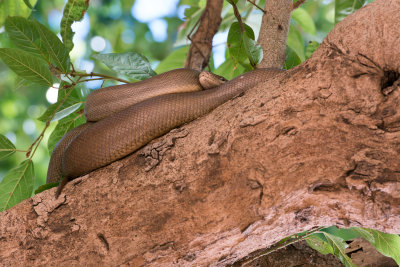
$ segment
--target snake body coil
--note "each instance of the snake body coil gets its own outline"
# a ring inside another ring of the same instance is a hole
[[[214,88],[200,91],[193,91],[194,87],[198,88],[198,72],[191,70],[179,69],[165,74],[156,76],[146,81],[131,85],[122,85],[111,88],[101,89],[94,93],[95,100],[89,96],[85,113],[98,114],[101,119],[97,122],[84,124],[66,134],[53,151],[49,166],[47,182],[59,181],[61,174],[70,180],[113,162],[137,150],[152,140],[183,124],[191,121],[205,114],[225,102],[261,82],[266,81],[282,70],[275,69],[260,69],[247,73]],[[163,87],[188,87],[190,91],[182,93],[169,93],[165,95],[153,96],[154,93],[149,91],[152,81],[157,84],[156,88]],[[139,92],[152,95],[151,98],[133,104],[125,99]],[[91,106],[88,110],[88,104],[95,106],[98,102],[103,107],[92,112]],[[117,90],[128,91],[123,94]],[[109,114],[104,116],[102,110]],[[193,77],[187,80],[187,76]]]

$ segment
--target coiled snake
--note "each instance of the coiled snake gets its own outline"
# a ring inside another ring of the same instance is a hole
[[[68,181],[111,163],[134,152],[152,140],[183,124],[191,121],[209,112],[218,106],[259,83],[267,81],[283,70],[275,69],[258,69],[239,76],[227,82],[223,82],[216,76],[210,73],[186,69],[176,69],[137,83],[120,85],[103,88],[93,92],[88,96],[85,107],[85,114],[88,122],[70,131],[58,142],[51,156],[47,176],[47,183],[59,181],[63,177],[56,194],[57,197],[64,186]]]

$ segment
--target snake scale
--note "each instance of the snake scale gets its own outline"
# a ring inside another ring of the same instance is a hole
[[[57,182],[63,177],[56,194],[57,197],[64,186],[68,181],[111,163],[134,152],[154,139],[173,129],[193,120],[209,112],[218,106],[260,83],[265,82],[283,70],[275,69],[258,69],[244,74],[226,82],[217,82],[205,91],[200,82],[204,72],[186,69],[176,69],[137,83],[113,86],[100,89],[89,94],[85,107],[85,114],[88,122],[77,127],[66,134],[59,142],[54,149],[50,160],[47,177],[47,182]]]

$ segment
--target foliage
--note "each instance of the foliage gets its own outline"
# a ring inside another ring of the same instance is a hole
[[[371,2],[374,0],[351,0],[353,1],[345,0],[336,0],[335,3],[335,23],[336,23],[342,20],[348,15],[352,13],[366,4]]]
[[[33,189],[33,184],[34,174],[33,165],[32,161],[29,159],[24,161],[18,166],[7,173],[0,184],[0,210],[4,210],[9,208],[15,205],[21,201],[21,199],[25,199],[31,196]]]
[[[84,122],[83,113],[83,104],[88,91],[87,82],[107,79],[113,81],[126,82],[126,80],[112,75],[119,75],[131,81],[141,80],[172,69],[183,67],[188,50],[187,38],[195,28],[205,6],[205,0],[181,0],[179,6],[187,5],[184,24],[177,16],[163,18],[168,22],[168,36],[164,43],[154,42],[147,23],[142,23],[126,14],[126,10],[130,10],[131,3],[127,1],[106,1],[95,8],[89,9],[89,0],[68,0],[64,7],[60,27],[61,41],[46,22],[50,11],[65,5],[63,0],[52,1],[20,0],[2,0],[0,4],[0,27],[4,26],[5,32],[0,33],[0,58],[15,74],[10,72],[0,65],[0,75],[6,88],[16,87],[24,90],[5,90],[0,88],[0,93],[5,94],[0,99],[0,111],[7,122],[0,120],[0,151],[1,166],[0,171],[0,211],[7,209],[32,195],[34,187],[38,187],[35,194],[56,185],[43,185],[45,168],[49,156],[44,156],[46,148],[42,143],[48,139],[47,146],[50,155],[55,145],[65,133]],[[255,42],[262,13],[253,5],[243,0],[224,1],[223,18],[220,29],[226,36],[225,62],[216,67],[211,59],[209,68],[216,73],[230,79],[254,68],[262,59],[262,48]],[[287,56],[284,68],[292,68],[310,57],[332,26],[371,0],[336,0],[326,4],[321,1],[307,1],[293,12],[287,44]],[[359,228],[341,229],[329,227],[312,232],[307,232],[286,238],[280,242],[280,246],[304,239],[313,248],[324,254],[334,254],[347,266],[354,266],[345,252],[348,240],[361,236],[375,246],[378,251],[395,259],[400,265],[400,239],[398,235],[386,234],[375,230]],[[73,43],[72,24],[85,18],[85,13],[89,13],[91,22],[90,37],[98,35],[103,36],[111,47],[104,53],[100,54]],[[28,110],[24,106],[33,107],[41,106],[42,114],[33,124],[44,129],[40,132],[35,132],[28,136],[20,130],[16,130],[17,126],[27,122],[34,122],[22,114]],[[73,64],[91,57],[105,64],[96,64],[97,73],[76,70]],[[58,86],[58,101],[45,109],[44,90],[52,86]],[[30,147],[26,150],[18,150],[8,137],[14,132],[18,132],[17,143],[18,147]],[[39,170],[36,177],[34,173],[34,161]],[[157,65],[155,72],[151,67]],[[263,6],[263,0],[257,4]],[[8,170],[6,174],[1,173]]]
[[[83,17],[87,9],[89,4],[89,0],[68,0],[68,1],[64,8],[63,16],[60,27],[61,29],[61,35],[66,48],[71,51],[74,45],[72,41],[74,34],[71,28],[72,24],[76,21],[80,21]]]
[[[313,230],[306,231],[292,235],[281,240],[271,247],[247,259],[244,263],[245,264],[249,263],[261,257],[269,254],[294,243],[305,240],[309,246],[322,254],[333,254],[347,267],[355,267],[355,265],[347,254],[346,249],[348,246],[347,242],[359,237],[363,238],[369,242],[383,255],[393,258],[398,265],[400,262],[400,236],[396,234],[388,234],[375,230],[371,229],[354,227],[345,229],[339,229],[335,226],[329,227],[319,227]]]
[[[338,257],[345,266],[355,266],[347,255],[345,250],[348,246],[346,242],[358,237],[362,237],[369,242],[383,255],[393,258],[397,264],[400,264],[400,236],[395,234],[387,234],[376,230],[364,228],[357,228],[355,227],[347,229],[339,229],[332,225],[331,227],[325,228],[311,235],[305,239],[310,246],[323,254],[332,254]]]
[[[93,57],[99,60],[112,69],[119,75],[125,75],[129,77],[134,80],[143,80],[152,77],[157,74],[152,69],[149,62],[146,57],[137,53],[128,52],[124,53],[114,54],[115,53],[107,54],[101,54],[93,55]]]
[[[32,7],[36,4],[37,0],[3,0],[1,1],[0,2],[0,26],[2,26],[7,16],[21,16],[26,17],[30,15]]]
[[[16,149],[13,143],[6,138],[5,136],[0,134],[0,160],[7,157],[12,155],[15,151]]]

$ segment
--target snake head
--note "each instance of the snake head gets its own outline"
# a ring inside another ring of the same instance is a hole
[[[199,81],[203,88],[208,89],[210,89],[221,85],[227,81],[223,76],[220,76],[207,71],[202,71],[199,75]]]

